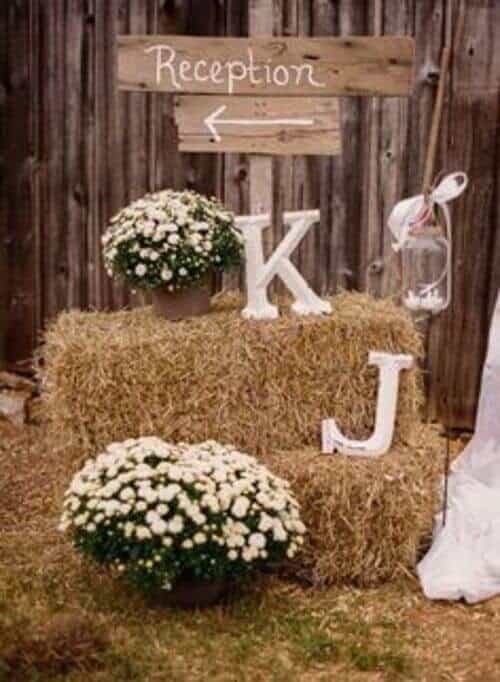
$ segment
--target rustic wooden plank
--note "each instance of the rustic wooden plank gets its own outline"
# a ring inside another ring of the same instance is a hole
[[[184,188],[184,166],[182,157],[177,148],[177,132],[174,119],[173,97],[162,94],[157,95],[158,115],[159,124],[156,133],[157,142],[156,147],[156,188],[170,187],[176,189]],[[158,30],[162,33],[172,34],[176,32],[184,33],[187,29],[189,10],[189,3],[174,3],[166,2],[160,9],[158,20]]]
[[[91,26],[95,45],[94,76],[95,125],[94,132],[96,180],[93,219],[93,235],[89,253],[93,267],[92,273],[94,285],[95,299],[94,305],[101,309],[108,309],[113,306],[115,295],[119,301],[123,301],[123,289],[113,285],[113,281],[105,273],[102,260],[101,236],[117,207],[113,206],[114,194],[112,186],[115,174],[111,166],[110,160],[114,159],[117,140],[114,133],[117,122],[115,112],[116,97],[108,96],[108,88],[113,87],[115,47],[114,35],[117,8],[116,1],[105,3],[95,3],[92,13],[86,17]]]
[[[285,224],[284,215],[286,204],[285,175],[284,156],[282,155],[278,158],[272,154],[270,163],[271,165],[271,226],[265,236],[270,241],[265,245],[269,251],[272,243],[273,251],[280,242],[286,232],[290,228]],[[279,36],[284,35],[285,17],[287,0],[276,0],[273,4],[272,33],[275,36]],[[270,295],[281,294],[287,292],[280,278],[274,278],[271,284],[269,291]],[[265,32],[266,28],[264,25],[263,29]]]
[[[292,200],[290,204],[286,204],[286,208],[297,209],[319,209],[320,195],[319,183],[317,179],[320,160],[313,157],[296,156],[294,159],[293,170]],[[314,226],[306,235],[292,255],[292,261],[304,275],[307,281],[313,283],[314,273],[314,267],[315,239],[314,232],[319,226]],[[314,4],[298,1],[296,14],[297,18],[296,35],[312,36],[313,29],[318,30],[317,24],[314,13]]]
[[[248,156],[240,153],[227,153],[223,155],[224,165],[224,174],[223,183],[218,192],[218,196],[228,208],[241,215],[249,213]],[[225,34],[231,36],[246,35],[248,31],[248,8],[247,3],[242,3],[237,0],[228,0],[225,4]],[[223,273],[218,279],[217,285],[220,289],[233,290],[242,287],[244,283],[243,272],[239,269]]]
[[[87,276],[87,304],[94,308],[100,308],[103,304],[102,295],[103,278],[100,271],[100,237],[99,211],[101,184],[105,182],[102,171],[102,159],[106,142],[100,139],[100,132],[104,123],[101,119],[103,112],[103,103],[100,97],[100,80],[102,76],[102,43],[98,37],[97,23],[101,23],[97,15],[99,11],[96,0],[90,0],[86,3],[84,43],[85,53],[82,61],[83,89],[83,129],[84,165],[86,190],[85,194],[86,234],[85,252]]]
[[[125,203],[125,193],[123,138],[125,132],[122,128],[123,104],[124,95],[116,90],[116,61],[117,53],[115,36],[121,32],[121,0],[111,0],[106,3],[98,3],[98,19],[96,27],[97,41],[101,48],[98,65],[98,94],[105,99],[103,118],[99,132],[99,144],[103,145],[101,167],[101,195],[99,205],[99,226],[102,232],[107,227],[109,220]],[[99,252],[99,266],[101,270],[102,294],[101,302],[104,308],[121,308],[127,305],[129,298],[128,286],[110,279],[104,272],[102,264],[102,253]]]
[[[118,37],[118,79],[120,88],[130,90],[153,90],[182,93],[299,96],[365,95],[408,96],[412,90],[414,39],[406,36],[397,36],[329,38],[224,38],[177,36],[154,36],[134,35]]]
[[[126,135],[126,186],[128,190],[128,202],[144,195],[148,189],[148,161],[147,100],[144,95],[137,92],[129,92],[128,115]],[[134,34],[139,32],[147,34],[147,9],[145,3],[140,0],[128,0],[127,5],[128,17],[127,28],[129,33]],[[135,290],[131,292],[130,303],[135,306],[142,305],[147,301],[143,291]]]
[[[36,82],[30,50],[31,16],[29,2],[8,3],[2,10],[2,79],[0,85],[0,105],[4,112],[2,117],[5,127],[1,133],[3,187],[0,191],[3,195],[0,219],[3,223],[0,229],[3,250],[2,277],[3,300],[5,319],[0,319],[0,327],[4,322],[3,334],[4,364],[13,369],[29,369],[31,352],[37,340],[37,309],[38,305],[35,222],[37,213],[35,188],[37,169],[36,157],[37,149],[31,97],[31,86]]]
[[[39,0],[31,0],[29,7],[30,35],[29,77],[30,89],[30,103],[28,129],[29,131],[32,166],[30,190],[31,204],[31,217],[33,232],[33,248],[34,309],[35,346],[37,345],[39,330],[43,328],[43,316],[42,301],[43,281],[42,262],[41,255],[43,246],[42,233],[42,224],[40,206],[40,124],[39,102],[43,86],[40,75],[40,39],[39,16]]]
[[[341,105],[342,136],[345,142],[341,155],[332,159],[332,181],[331,210],[333,225],[330,247],[329,290],[336,291],[360,287],[360,264],[362,235],[364,228],[361,218],[361,200],[363,171],[362,154],[363,145],[362,124],[363,100],[359,98],[342,98]],[[352,3],[348,0],[342,0],[338,5],[337,29],[340,35],[356,35],[365,33],[366,5],[362,3]]]
[[[215,194],[221,182],[222,174],[222,158],[219,159],[211,154],[205,153],[197,154],[181,154],[184,168],[183,187],[187,187],[209,195]],[[190,7],[187,17],[186,32],[192,36],[192,40],[204,40],[203,36],[210,35],[216,36],[219,32],[224,32],[224,14],[223,9],[217,0],[191,0]]]
[[[451,205],[454,237],[454,294],[451,308],[441,321],[445,328],[433,341],[440,344],[430,346],[430,352],[444,355],[447,361],[440,366],[432,387],[438,396],[438,416],[445,421],[449,417],[449,427],[470,429],[473,425],[489,323],[488,304],[492,250],[492,216],[495,210],[496,175],[499,161],[492,152],[492,142],[498,134],[499,108],[499,73],[495,36],[500,20],[500,5],[486,1],[474,4],[462,3],[460,8],[465,12],[464,33],[459,47],[455,51],[452,73],[451,105],[449,109],[449,136],[446,149],[446,167],[463,169],[469,174],[470,184],[465,194]]]
[[[381,249],[380,256],[384,264],[380,279],[380,291],[383,296],[398,296],[401,284],[397,267],[390,266],[393,262],[392,238],[386,224],[391,210],[400,199],[408,194],[407,189],[410,123],[410,99],[395,99],[382,98],[381,103],[381,122],[378,157],[380,183],[379,226],[381,237]],[[415,0],[401,0],[396,7],[391,3],[386,3],[383,16],[384,31],[388,33],[412,34],[414,30]]]
[[[423,172],[431,128],[432,115],[439,76],[439,67],[444,36],[446,36],[445,25],[446,11],[445,0],[425,0],[415,3],[413,33],[415,37],[416,52],[415,57],[415,93],[409,103],[410,108],[409,121],[407,195],[412,196],[421,192]],[[425,359],[423,365],[426,394],[426,404],[425,415],[430,421],[437,416],[433,396],[429,391],[430,377],[435,374],[437,366],[443,362],[439,355],[428,353],[429,333],[435,325],[440,325],[441,316],[436,319],[421,319],[418,325],[425,342]],[[391,267],[396,267],[397,260],[393,258]],[[444,125],[446,121],[442,121],[442,130]],[[436,167],[441,164],[441,159]]]
[[[82,116],[85,110],[81,107],[85,89],[82,75],[85,35],[93,26],[83,4],[77,0],[66,0],[64,20],[67,34],[71,36],[71,42],[66,44],[64,78],[64,84],[66,95],[66,102],[63,133],[64,159],[64,189],[63,198],[65,205],[68,257],[68,280],[67,305],[72,308],[87,306],[87,280],[89,269],[85,261],[86,235],[85,229],[89,197],[93,196],[92,188],[88,190],[82,183],[85,176],[82,172],[84,163],[85,141],[83,133],[84,128]],[[94,51],[90,45],[85,45],[87,57]],[[86,128],[87,139],[93,139]]]
[[[2,285],[0,289],[0,367],[5,367],[7,360],[7,344],[9,323],[10,289],[8,284],[9,264],[8,258],[10,237],[8,224],[9,201],[7,177],[8,149],[8,143],[7,126],[9,121],[8,110],[8,97],[10,70],[10,66],[8,58],[8,5],[4,2],[0,7],[0,34],[6,38],[0,42],[0,272],[4,273]]]
[[[175,117],[178,129],[180,151],[239,152],[273,154],[339,154],[341,149],[338,100],[333,98],[252,98],[233,96],[188,96],[176,97]]]
[[[43,96],[41,100],[40,148],[41,154],[41,176],[40,180],[41,212],[43,219],[43,242],[44,320],[51,320],[61,310],[67,308],[67,300],[69,269],[68,258],[68,238],[66,220],[65,174],[65,150],[62,134],[65,128],[66,104],[65,79],[64,75],[65,59],[66,42],[64,27],[64,0],[55,0],[50,3],[40,3],[41,58],[43,73]]]
[[[427,402],[427,416],[429,420],[437,420],[444,414],[444,423],[451,428],[452,424],[451,417],[452,406],[449,397],[450,393],[444,390],[443,382],[449,374],[452,360],[448,351],[451,346],[451,336],[453,332],[450,321],[453,316],[453,309],[456,304],[455,300],[457,293],[454,281],[453,287],[451,307],[436,318],[431,318],[427,323],[427,328],[424,327],[426,346],[426,359],[427,365],[426,380]],[[451,132],[452,118],[451,114],[453,83],[453,65],[458,51],[463,49],[462,45],[455,45],[454,27],[465,18],[465,7],[462,0],[454,2],[444,0],[443,15],[443,44],[453,44],[451,71],[447,83],[443,115],[441,119],[440,142],[438,150],[439,167],[446,168],[449,161],[449,152],[448,148]],[[454,241],[457,236],[454,229],[453,234]],[[422,165],[422,181],[424,167]],[[455,262],[455,252],[452,258]],[[443,357],[443,348],[446,352]]]
[[[277,158],[273,158],[272,165],[273,191],[273,237],[275,247],[282,240],[288,228],[284,223],[283,218],[284,211],[293,207],[294,178],[294,167],[297,156],[287,155],[282,155]],[[298,16],[299,4],[298,0],[279,0],[274,3],[274,14],[273,31],[274,35],[293,36],[298,36]],[[278,277],[274,284],[278,293],[282,292],[284,287]]]
[[[334,232],[338,226],[334,222],[336,217],[333,212],[333,195],[334,191],[332,174],[333,158],[321,158],[314,161],[311,169],[312,173],[309,181],[318,184],[316,205],[320,210],[320,222],[311,230],[310,239],[313,248],[309,249],[310,258],[305,268],[306,278],[317,292],[328,293],[329,286],[332,279],[331,245]],[[328,0],[314,0],[312,15],[312,27],[314,36],[324,37],[338,33],[338,8]],[[346,37],[347,42],[351,39]]]
[[[415,3],[414,13],[415,59],[415,82],[414,95],[410,101],[410,128],[408,170],[408,191],[410,195],[421,192],[424,165],[431,126],[432,114],[439,75],[439,66],[443,41],[445,18],[445,0],[423,0]]]
[[[268,156],[250,155],[249,160],[249,207],[252,214],[273,212],[272,192],[273,188],[272,159]],[[249,17],[248,21],[249,35],[254,36],[268,36],[272,35],[274,28],[273,6],[265,0],[249,0]],[[263,240],[264,256],[268,257],[273,245],[273,227],[263,232]]]
[[[374,98],[364,105],[363,110],[363,168],[362,217],[363,229],[361,247],[360,270],[360,280],[362,288],[375,295],[380,294],[380,271],[377,266],[381,263],[380,202],[381,198],[379,168],[379,145],[381,125],[381,98]],[[367,19],[371,31],[377,36],[381,34],[383,29],[383,0],[374,0],[369,17]]]
[[[0,34],[6,38],[0,42],[0,272],[4,273],[2,285],[0,289],[0,367],[4,367],[7,362],[7,342],[9,319],[9,301],[10,295],[7,276],[9,271],[8,256],[9,238],[8,221],[9,199],[7,187],[8,139],[7,133],[8,117],[8,97],[10,65],[8,59],[8,5],[4,2],[0,7]]]

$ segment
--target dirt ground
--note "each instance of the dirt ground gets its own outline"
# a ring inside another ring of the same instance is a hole
[[[76,465],[63,452],[50,449],[42,427],[32,426],[19,430],[0,424],[0,681],[61,680],[93,682],[162,681],[306,681],[444,680],[493,682],[500,679],[500,598],[472,607],[461,604],[431,603],[424,598],[413,575],[403,581],[367,590],[341,588],[319,591],[272,577],[261,578],[230,595],[224,604],[198,613],[160,609],[75,554],[69,541],[56,531],[61,495]]]

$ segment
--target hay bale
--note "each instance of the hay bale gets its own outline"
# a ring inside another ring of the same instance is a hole
[[[316,586],[326,586],[334,584],[352,584],[366,587],[392,579],[414,570],[418,558],[429,543],[439,496],[439,482],[442,475],[445,444],[435,426],[419,426],[411,445],[394,447],[387,455],[374,459],[344,457],[339,455],[320,455],[317,450],[276,453],[263,459],[274,473],[289,480],[302,508],[301,515],[308,529],[308,538],[300,564],[293,566],[293,571],[303,575]]]
[[[174,324],[154,316],[150,307],[114,313],[64,312],[46,333],[42,356],[45,413],[51,424],[52,432],[69,445],[76,445],[84,454],[99,451],[112,441],[153,433],[169,441],[199,442],[209,438],[233,444],[253,454],[318,445],[321,419],[333,416],[349,437],[367,438],[374,425],[378,370],[366,365],[370,349],[421,355],[421,341],[408,314],[388,301],[376,300],[362,294],[343,294],[333,299],[334,313],[329,316],[300,317],[284,312],[277,321],[245,321],[240,316],[241,299],[233,294],[218,298],[210,315]],[[419,372],[415,370],[402,372],[395,441],[406,442],[417,419],[421,397]]]

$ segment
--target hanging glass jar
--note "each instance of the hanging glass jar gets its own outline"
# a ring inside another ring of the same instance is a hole
[[[434,314],[443,310],[449,305],[451,293],[451,245],[440,223],[435,218],[433,210],[422,221],[410,228],[408,235],[401,248],[402,270],[402,294],[404,306],[413,311],[424,311]]]
[[[454,173],[447,176],[426,196],[420,195],[400,201],[394,208],[389,218],[389,227],[395,239],[393,246],[394,251],[399,252],[401,260],[402,302],[410,311],[419,311],[435,314],[447,308],[451,301],[452,281],[452,257],[451,220],[447,202],[461,194],[467,185],[467,176],[463,173]]]

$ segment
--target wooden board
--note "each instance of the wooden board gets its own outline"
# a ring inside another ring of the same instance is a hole
[[[178,129],[179,151],[238,152],[273,154],[339,154],[341,150],[339,104],[337,98],[284,98],[270,97],[260,98],[221,96],[186,95],[175,97],[175,118]]]
[[[118,80],[120,88],[126,90],[178,92],[177,93],[298,96],[369,95],[401,96],[410,94],[413,78],[414,40],[405,36],[350,37],[338,38],[291,38],[277,37],[225,38],[182,36],[123,35],[118,37]]]

